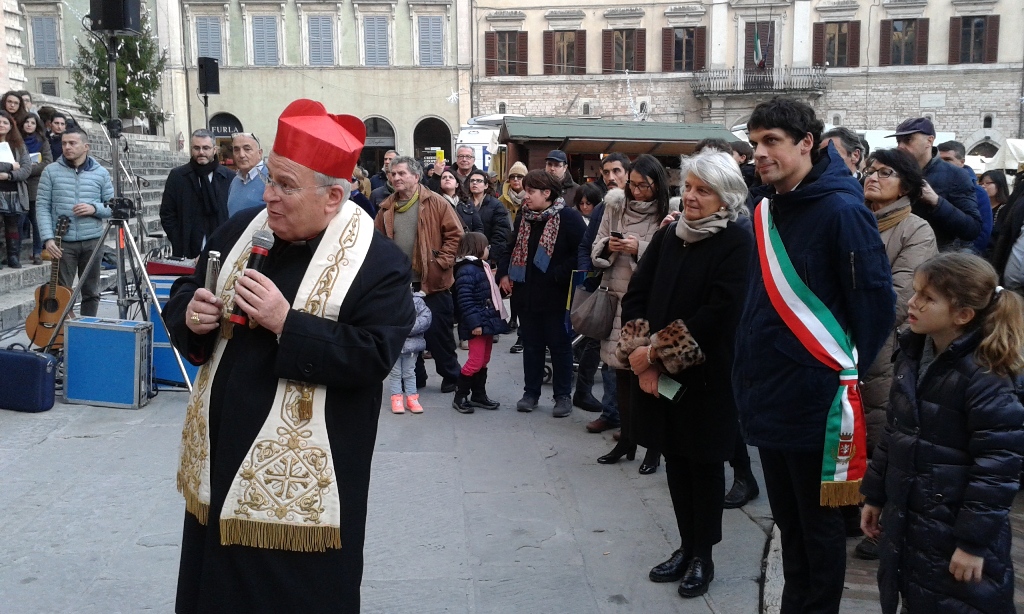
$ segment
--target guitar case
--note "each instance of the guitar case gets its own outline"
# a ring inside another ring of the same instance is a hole
[[[13,344],[6,349],[0,349],[0,371],[3,375],[0,379],[0,409],[4,409],[23,412],[42,412],[52,408],[55,401],[55,381],[57,369],[57,358],[47,353],[31,351],[21,344]]]

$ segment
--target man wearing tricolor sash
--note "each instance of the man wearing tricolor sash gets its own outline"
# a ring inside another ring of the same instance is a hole
[[[357,117],[328,114],[319,102],[298,99],[283,110],[268,165],[264,207],[239,212],[210,237],[193,276],[177,280],[164,314],[172,341],[193,364],[202,365],[187,404],[176,481],[186,503],[176,613],[265,612],[358,613],[368,486],[384,378],[397,358],[414,321],[410,284],[410,262],[392,242],[373,230],[373,220],[349,199],[351,177],[365,138],[365,127]],[[208,251],[219,251],[223,262],[218,275],[207,276]]]
[[[738,332],[733,384],[745,440],[758,448],[773,517],[781,532],[785,583],[781,610],[783,614],[838,613],[842,595],[846,558],[844,521],[839,507],[860,502],[859,484],[866,467],[865,429],[858,387],[858,373],[866,371],[891,331],[895,301],[888,262],[873,216],[863,204],[863,191],[833,146],[818,151],[823,124],[806,103],[778,98],[757,106],[748,123],[756,168],[764,185],[751,191],[750,202],[757,244]]]

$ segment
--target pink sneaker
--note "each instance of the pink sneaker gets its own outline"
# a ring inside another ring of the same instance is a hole
[[[405,411],[403,404],[403,394],[392,394],[391,397],[391,409],[394,414],[403,414]]]
[[[423,408],[419,402],[418,398],[420,397],[418,394],[406,395],[406,406],[409,410],[411,412],[415,414],[419,414],[423,412]]]

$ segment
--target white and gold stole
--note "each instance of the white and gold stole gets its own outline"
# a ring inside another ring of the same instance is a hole
[[[221,543],[309,552],[341,547],[340,526],[341,505],[325,418],[326,386],[281,378],[265,424],[239,467],[220,514]],[[291,307],[329,320],[337,320],[342,303],[366,257],[373,235],[372,223],[360,207],[348,200],[329,224],[304,275]],[[210,501],[210,444],[208,427],[211,387],[228,340],[218,336],[211,359],[201,367],[186,409],[176,486],[186,500],[186,510],[205,525],[208,521]],[[267,215],[265,210],[256,216],[228,254],[218,280],[219,295],[229,312],[234,304],[234,285],[247,263],[253,231],[266,227]]]

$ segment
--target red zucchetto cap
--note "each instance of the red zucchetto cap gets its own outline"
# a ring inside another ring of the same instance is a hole
[[[278,121],[278,127],[272,151],[301,165],[334,178],[350,179],[364,145],[366,131],[364,123],[354,116],[329,114],[321,103],[305,98],[290,103],[282,113]]]

